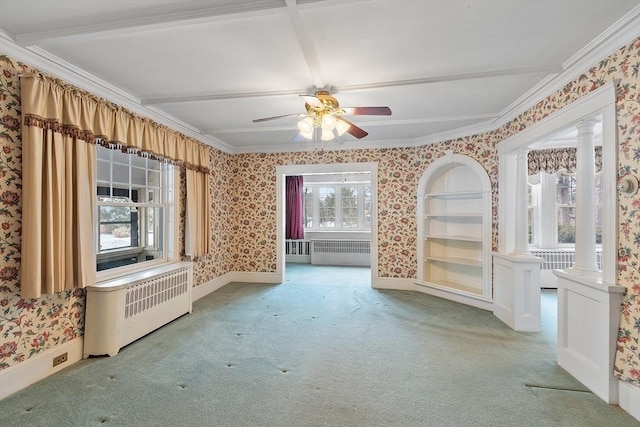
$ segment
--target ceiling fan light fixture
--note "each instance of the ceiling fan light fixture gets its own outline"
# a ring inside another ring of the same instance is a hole
[[[300,131],[300,135],[307,139],[312,139],[313,137],[314,132],[314,128],[310,128],[312,129],[308,131]]]
[[[299,130],[303,135],[306,134],[313,133],[314,125],[313,119],[311,117],[307,116],[302,120],[299,121],[297,125]]]
[[[336,123],[336,129],[338,136],[339,136],[343,135],[349,128],[350,126],[351,125],[343,120],[337,120]]]
[[[324,141],[328,141],[333,140],[335,136],[334,135],[333,130],[329,130],[324,128],[322,129],[321,140]]]
[[[324,132],[325,131],[329,131],[333,130],[336,126],[337,122],[335,117],[331,114],[329,113],[325,113],[322,115],[321,122],[321,126]]]

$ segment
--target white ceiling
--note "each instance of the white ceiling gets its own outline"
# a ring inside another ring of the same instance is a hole
[[[554,85],[589,66],[590,54],[599,54],[625,28],[638,23],[640,0],[465,0],[339,0],[90,0],[0,0],[0,53],[22,52],[49,71],[115,101],[126,100],[128,107],[228,152],[299,150],[312,145],[290,142],[297,131],[295,117],[252,124],[255,118],[304,112],[304,102],[298,95],[328,87],[343,107],[388,105],[393,113],[391,117],[353,116],[350,120],[370,133],[360,141],[347,134],[337,143],[343,147],[382,147],[412,145],[468,134],[471,130],[489,126],[525,107],[528,100],[539,100]]]

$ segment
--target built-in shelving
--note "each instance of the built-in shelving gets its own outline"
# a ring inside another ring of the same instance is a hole
[[[480,164],[468,157],[448,152],[445,156],[437,160],[425,171],[418,188],[418,239],[420,243],[418,249],[418,279],[416,283],[426,292],[484,308],[491,308],[491,198],[490,183],[487,174]]]

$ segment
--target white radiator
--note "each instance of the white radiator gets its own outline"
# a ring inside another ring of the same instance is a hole
[[[544,262],[541,264],[540,281],[540,288],[557,288],[557,277],[553,274],[553,270],[558,269],[567,269],[573,267],[575,259],[575,251],[571,249],[566,250],[544,249],[538,249],[529,251],[533,255],[542,258]],[[596,259],[599,270],[602,268],[602,253],[600,249],[596,253]]]
[[[285,240],[285,254],[286,262],[301,263],[310,263],[310,240]]]
[[[87,292],[84,344],[83,354],[85,358],[91,355],[116,355],[121,348],[184,314],[192,312],[192,289],[193,283],[192,262],[180,262],[98,283],[86,288]]]
[[[575,250],[552,250],[538,249],[529,251],[533,255],[542,258],[543,262],[541,266],[541,270],[567,269],[572,267],[575,261]],[[601,249],[596,252],[596,260],[599,269],[601,269],[602,257]]]
[[[311,264],[318,265],[340,265],[367,266],[371,266],[371,245],[370,240],[314,240],[311,240]]]

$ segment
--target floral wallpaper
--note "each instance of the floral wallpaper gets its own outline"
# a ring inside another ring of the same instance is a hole
[[[631,174],[638,175],[640,164],[640,87],[638,74],[640,66],[640,38],[617,51],[567,85],[495,131],[419,147],[405,148],[230,155],[211,148],[211,175],[210,180],[211,204],[212,254],[194,260],[196,286],[232,271],[271,272],[276,271],[276,180],[275,169],[277,165],[361,162],[378,162],[378,218],[379,248],[378,276],[390,278],[415,278],[417,273],[416,244],[416,194],[418,180],[429,164],[448,150],[470,156],[483,164],[491,180],[493,190],[493,249],[497,249],[497,159],[496,144],[612,80],[617,82],[618,101],[619,175]],[[84,291],[77,291],[26,301],[20,299],[18,277],[20,257],[20,128],[18,72],[27,67],[9,58],[0,55],[0,106],[2,150],[0,157],[0,311],[0,369],[14,365],[43,350],[81,335],[83,327]],[[619,283],[626,287],[616,358],[616,374],[625,381],[640,384],[640,261],[640,201],[637,197],[619,199]],[[182,212],[180,230],[184,229]]]
[[[0,132],[0,227],[0,370],[19,363],[47,349],[72,340],[82,335],[84,324],[84,290],[67,291],[33,300],[25,300],[20,297],[19,271],[20,265],[21,225],[21,131],[19,72],[27,71],[28,67],[5,56],[0,56],[0,119],[2,123]]]

